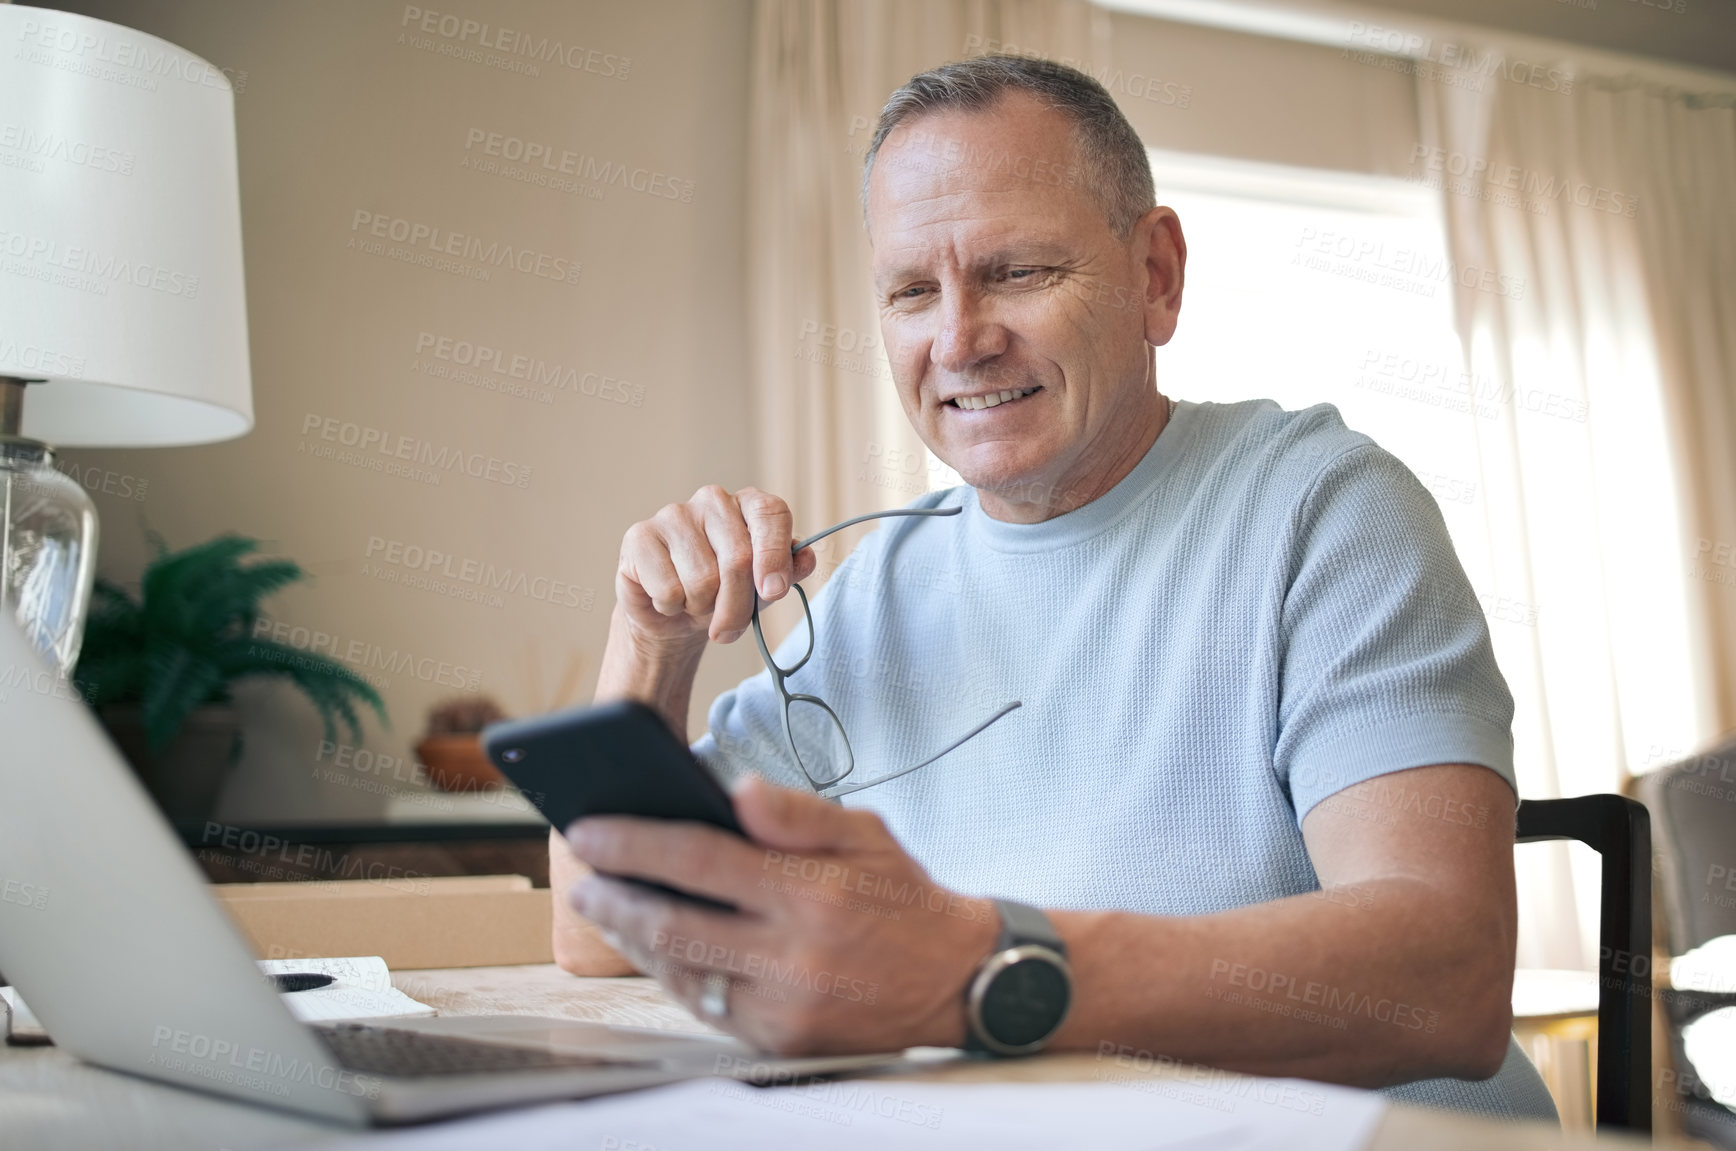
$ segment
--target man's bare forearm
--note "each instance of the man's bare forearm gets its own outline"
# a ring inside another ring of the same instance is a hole
[[[623,610],[618,603],[611,616],[610,629],[593,702],[599,703],[632,698],[653,707],[683,744],[687,743],[687,717],[694,681],[706,641],[703,632],[691,647],[659,656],[643,653],[634,642]],[[598,976],[632,973],[632,965],[602,939],[596,930],[571,907],[567,897],[571,885],[590,871],[572,855],[558,828],[553,830],[549,843],[555,957],[560,966],[574,974]]]
[[[1497,1070],[1509,1033],[1512,953],[1500,945],[1499,910],[1443,906],[1442,893],[1415,879],[1386,879],[1200,917],[1162,918],[1125,913],[1053,912],[1053,919],[1069,945],[1077,998],[1056,1044],[1142,1065],[1161,1057],[1257,1074],[1301,1077],[1371,1087],[1429,1077],[1483,1078]]]
[[[702,632],[695,642],[664,652],[646,652],[635,642],[623,608],[618,603],[611,616],[609,635],[600,668],[594,702],[600,703],[623,699],[639,700],[659,712],[677,737],[687,744],[687,719],[694,681],[708,639]]]

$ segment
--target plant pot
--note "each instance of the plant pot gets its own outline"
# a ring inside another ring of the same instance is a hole
[[[497,788],[505,784],[506,780],[486,757],[478,736],[474,734],[453,734],[427,737],[416,745],[417,759],[425,768],[429,781],[433,786],[449,792],[466,792]]]
[[[214,704],[195,708],[177,734],[163,750],[154,756],[148,752],[141,710],[137,705],[113,705],[102,708],[99,716],[114,743],[128,761],[167,818],[178,825],[198,825],[208,821],[214,811],[223,785],[239,758],[241,729],[238,713],[232,705]]]

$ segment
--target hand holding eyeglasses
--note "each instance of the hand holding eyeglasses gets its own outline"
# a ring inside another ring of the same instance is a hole
[[[782,599],[796,582],[813,574],[818,560],[811,548],[793,553],[793,519],[785,500],[750,486],[732,494],[718,485],[707,485],[685,503],[667,505],[651,518],[633,525],[624,536],[615,589],[635,646],[648,655],[698,653],[708,639],[729,644],[740,638],[750,626],[758,597],[769,603]]]
[[[829,704],[814,694],[791,692],[785,682],[806,664],[814,649],[814,628],[806,594],[799,585],[818,565],[811,545],[841,529],[880,517],[948,517],[960,514],[962,507],[885,510],[851,518],[806,538],[794,539],[790,509],[783,499],[751,487],[733,494],[710,484],[684,504],[671,504],[626,532],[617,577],[617,601],[625,615],[635,648],[643,655],[697,658],[707,638],[731,644],[751,625],[763,660],[782,701],[782,720],[787,750],[816,792],[832,799],[906,775],[939,759],[1021,705],[1013,700],[919,764],[854,779],[855,755],[841,720]],[[793,587],[803,605],[806,652],[788,668],[777,665],[761,629],[759,606],[782,599]],[[673,710],[685,714],[685,701]]]

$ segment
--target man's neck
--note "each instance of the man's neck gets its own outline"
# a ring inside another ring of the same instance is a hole
[[[1169,418],[1169,401],[1155,387],[1143,392],[1138,408],[1125,419],[1111,422],[1111,434],[1119,432],[1113,442],[1082,452],[1075,472],[1057,481],[1024,482],[1003,490],[977,489],[979,505],[990,518],[1004,522],[1033,524],[1051,519],[1082,507],[1108,493],[1140,463],[1165,428]]]

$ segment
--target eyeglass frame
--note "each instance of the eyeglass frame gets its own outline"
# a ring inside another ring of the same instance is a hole
[[[792,587],[801,601],[808,634],[808,647],[801,659],[787,669],[777,666],[765,639],[759,617],[761,598],[755,593],[752,626],[763,661],[782,702],[782,722],[787,744],[798,767],[818,794],[823,798],[834,799],[913,773],[950,753],[1023,703],[1016,700],[1005,705],[993,715],[939,752],[917,764],[864,782],[843,783],[855,770],[856,758],[842,720],[828,703],[813,694],[789,692],[784,681],[800,671],[813,654],[816,632],[808,599],[801,585],[793,582]],[[835,778],[823,784],[814,778],[796,745],[790,723],[790,707],[795,701],[817,706],[829,716],[849,758],[849,766]],[[900,508],[865,514],[848,519],[792,544],[792,556],[839,530],[873,519],[906,516],[956,516],[965,509],[956,506],[936,509]]]

